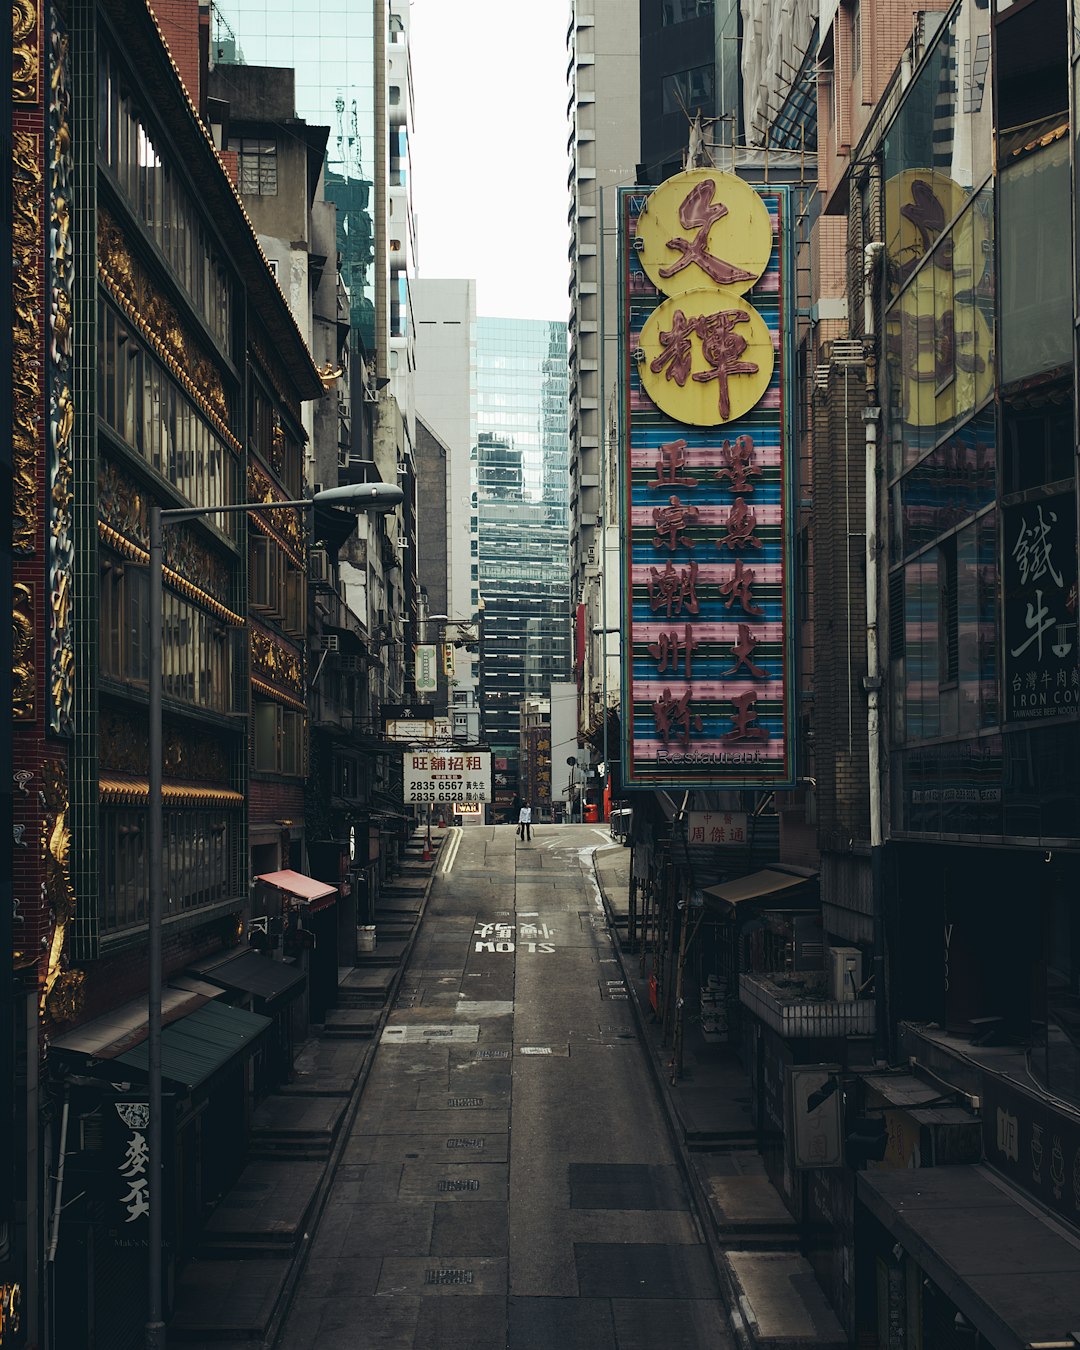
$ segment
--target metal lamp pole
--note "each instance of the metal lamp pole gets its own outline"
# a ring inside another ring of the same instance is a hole
[[[163,510],[154,504],[149,511],[149,715],[148,832],[149,836],[148,979],[148,1095],[149,1099],[148,1146],[148,1302],[145,1339],[146,1350],[165,1350],[165,1329],[162,1290],[164,1163],[162,1144],[162,931],[164,904],[163,852],[162,749],[163,643],[163,524],[223,514],[234,514],[271,507],[309,509],[316,505],[334,505],[364,513],[392,511],[405,498],[401,488],[394,484],[362,483],[327,489],[306,500],[259,502]]]

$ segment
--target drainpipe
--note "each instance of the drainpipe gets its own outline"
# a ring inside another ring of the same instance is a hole
[[[880,419],[877,385],[877,341],[874,322],[873,288],[884,244],[874,241],[864,249],[864,338],[867,354],[866,366],[865,451],[865,530],[866,572],[867,714],[874,986],[875,1008],[875,1059],[887,1062],[889,1041],[887,1022],[883,857],[884,841],[883,834],[881,778],[882,762],[880,708],[881,683],[878,624],[879,575],[878,504],[878,430]]]

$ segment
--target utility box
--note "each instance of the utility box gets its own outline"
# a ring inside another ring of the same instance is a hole
[[[835,1002],[854,1001],[862,982],[862,954],[859,949],[851,947],[829,947],[827,951],[827,969],[829,996]]]

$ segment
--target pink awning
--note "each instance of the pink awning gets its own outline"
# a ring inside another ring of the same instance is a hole
[[[257,876],[254,879],[284,891],[314,908],[323,908],[318,902],[323,901],[329,902],[329,897],[338,897],[339,887],[309,877],[288,869],[278,871]]]

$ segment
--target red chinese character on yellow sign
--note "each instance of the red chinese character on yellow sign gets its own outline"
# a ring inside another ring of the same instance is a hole
[[[773,227],[767,208],[756,191],[739,177],[712,169],[689,170],[668,180],[652,192],[637,222],[637,247],[642,266],[658,290],[671,297],[706,287],[727,287],[741,294],[764,273],[773,249]]]
[[[694,373],[692,379],[700,383],[717,382],[719,410],[723,421],[731,417],[731,400],[728,380],[733,375],[751,375],[759,372],[757,363],[741,359],[748,346],[746,338],[733,330],[735,325],[750,322],[750,312],[744,309],[731,309],[704,316],[698,320],[697,329],[701,342],[702,352],[711,369]]]
[[[691,242],[679,236],[668,239],[667,247],[681,255],[678,261],[659,269],[659,275],[667,281],[695,263],[718,286],[727,286],[756,280],[757,273],[736,266],[709,253],[708,246],[709,233],[714,223],[728,215],[728,207],[721,202],[713,200],[716,189],[716,180],[707,177],[691,188],[680,204],[678,214],[682,229],[697,231]]]

